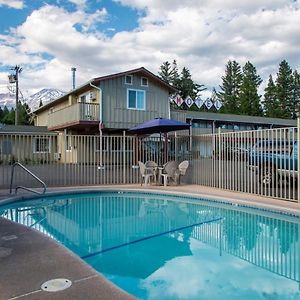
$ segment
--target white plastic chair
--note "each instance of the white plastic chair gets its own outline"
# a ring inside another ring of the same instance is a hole
[[[187,169],[189,165],[189,161],[185,160],[187,161],[183,161],[178,165],[178,169],[175,172],[175,182],[176,184],[180,184],[180,180],[182,175],[183,177],[186,173]]]
[[[142,177],[141,184],[142,186],[143,180],[144,178],[145,186],[149,183],[150,183],[150,178],[153,177],[154,177],[154,175],[153,171],[150,170],[152,169],[146,168],[145,164],[139,161],[138,163],[139,165],[141,177]]]
[[[170,178],[175,179],[175,173],[178,167],[176,162],[174,161],[170,161],[165,164],[163,169],[161,173],[159,174],[163,179],[164,186],[167,186],[168,182],[168,181]]]
[[[145,164],[146,168],[149,173],[151,173],[151,171],[152,171],[154,175],[154,180],[156,184],[157,180],[157,176],[158,164],[154,161],[146,161]]]

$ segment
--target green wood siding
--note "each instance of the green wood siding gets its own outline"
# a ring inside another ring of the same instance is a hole
[[[169,91],[152,82],[148,77],[148,87],[141,86],[141,77],[134,73],[133,78],[133,84],[131,85],[125,84],[125,76],[101,81],[100,86],[102,90],[103,112],[103,122],[106,128],[114,128],[118,129],[125,128],[130,128],[138,124],[156,117],[160,117],[169,118]],[[127,109],[127,89],[144,90],[146,95],[146,102],[144,111],[141,110]]]

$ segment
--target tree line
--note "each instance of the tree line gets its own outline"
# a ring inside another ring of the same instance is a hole
[[[300,76],[297,70],[292,70],[287,61],[283,60],[279,65],[277,75],[275,81],[270,74],[263,96],[258,93],[259,88],[263,82],[254,65],[248,61],[242,68],[236,60],[229,60],[225,67],[225,75],[221,77],[222,81],[218,91],[213,88],[213,92],[222,103],[221,113],[240,114],[254,116],[260,116],[284,118],[290,118],[294,119],[299,116],[300,106]],[[173,63],[165,62],[161,65],[158,73],[159,77],[175,87],[182,98],[184,99],[188,96],[195,98],[206,89],[204,85],[195,83],[189,71],[185,66],[179,74],[176,61],[174,59]],[[194,104],[190,110],[199,110]],[[188,109],[186,105],[181,109]],[[204,106],[201,110],[205,109]]]
[[[23,104],[19,102],[18,107],[18,125],[32,125],[32,120],[29,113],[30,111],[29,105],[25,103]],[[7,106],[4,106],[3,110],[0,106],[0,123],[7,124],[11,124],[11,125],[15,124],[15,110],[14,108],[8,109]]]

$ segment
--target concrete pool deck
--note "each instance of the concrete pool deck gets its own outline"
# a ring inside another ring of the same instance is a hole
[[[121,290],[107,280],[99,273],[89,266],[78,257],[63,246],[41,233],[33,229],[12,222],[0,217],[0,299],[24,299],[28,300],[37,299],[128,299],[134,299],[132,296]],[[48,188],[48,193],[55,192],[86,190],[141,190],[162,192],[180,194],[187,194],[226,201],[278,210],[300,215],[300,204],[281,200],[240,193],[232,192],[195,185],[165,186],[157,186],[123,185],[121,186],[100,186],[80,187]],[[57,278],[64,278],[72,281],[72,286],[65,290],[53,293],[41,290],[41,285],[48,280]],[[9,191],[0,190],[0,201],[7,198]]]

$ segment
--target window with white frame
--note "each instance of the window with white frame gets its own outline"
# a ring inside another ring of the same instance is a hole
[[[125,78],[125,84],[132,85],[133,83],[133,75],[126,75]]]
[[[141,86],[148,87],[148,78],[144,77],[142,77],[141,80]]]
[[[146,104],[146,94],[144,90],[140,90],[128,89],[127,92],[127,108],[130,109],[141,110],[145,110]]]
[[[46,137],[35,137],[33,141],[33,152],[36,153],[50,153],[50,139]]]

